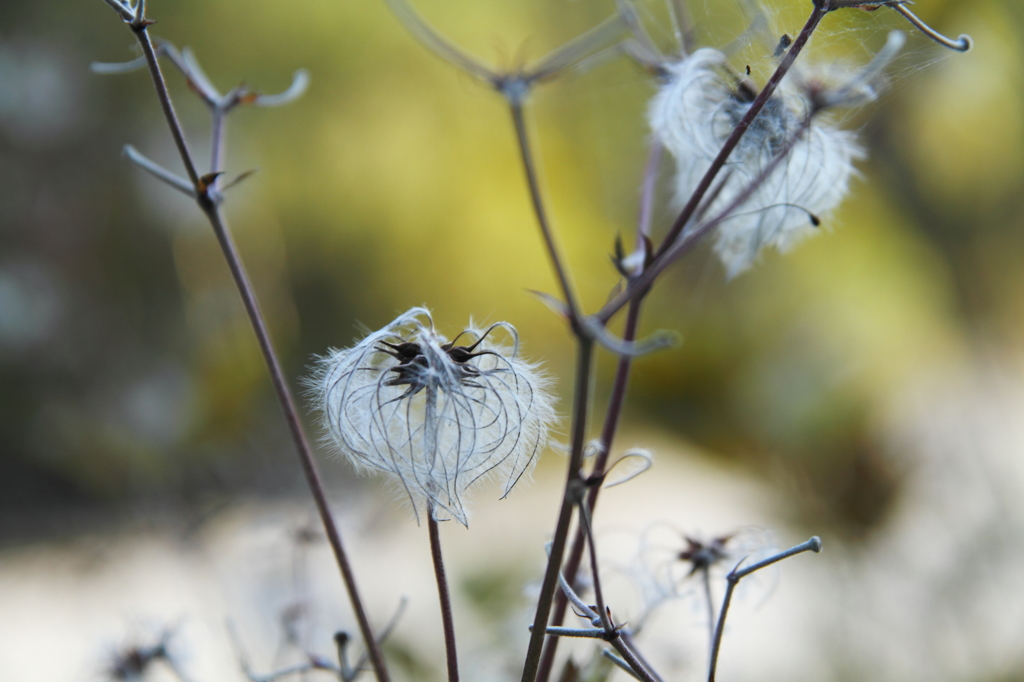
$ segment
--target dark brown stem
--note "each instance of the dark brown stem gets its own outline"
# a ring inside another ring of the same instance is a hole
[[[231,235],[218,208],[207,194],[203,194],[199,203],[212,226],[239,292],[255,333],[300,460],[307,481],[340,570],[367,649],[379,682],[386,682],[390,679],[360,597],[352,570],[326,496],[320,475],[302,426],[295,403],[279,361],[252,286],[245,271]]]
[[[132,26],[146,58],[161,105],[185,167],[196,190],[197,202],[212,226],[255,333],[289,429],[302,467],[340,570],[377,678],[379,682],[389,682],[389,678],[377,641],[374,636],[360,598],[352,571],[333,517],[311,449],[305,436],[296,406],[254,292],[228,228],[218,207],[198,175],[160,70],[157,57],[144,22]]]
[[[582,495],[579,501],[580,520],[578,525],[584,530],[589,551],[594,592],[597,612],[607,641],[612,644],[637,675],[646,682],[661,682],[660,677],[654,673],[639,654],[633,650],[631,643],[613,624],[604,599],[600,579],[596,544],[591,519],[586,500]]]
[[[600,444],[593,467],[595,473],[604,472],[616,433],[625,399],[632,361],[629,356],[620,356],[604,423]],[[565,567],[564,573],[568,581],[573,585],[581,563],[585,545],[584,527],[578,526]],[[538,682],[547,682],[550,676],[559,640],[558,636],[549,635],[545,643],[537,677]],[[623,340],[628,342],[635,341],[642,301],[638,300],[630,303],[623,333]],[[549,625],[560,626],[563,622],[567,611],[568,601],[564,593],[559,590],[555,599],[554,611]],[[591,511],[595,508],[600,491],[600,485],[589,489],[587,503]]]
[[[510,101],[510,108],[517,137],[517,140],[534,210],[548,254],[570,313],[574,331],[578,329],[580,317],[578,305],[570,283],[568,274],[554,240],[554,237],[544,205],[539,185],[538,176],[529,141],[522,104],[517,101]]]
[[[449,682],[458,682],[459,678],[456,647],[456,643],[450,595],[442,555],[438,523],[434,518],[432,509],[428,509],[428,525],[432,558],[438,590],[443,626],[448,676]]]
[[[570,456],[564,492],[546,569],[538,601],[521,682],[535,682],[546,629],[556,589],[574,507],[573,496],[574,488],[582,483],[581,472],[587,429],[587,418],[592,376],[593,343],[588,337],[580,336],[578,342]]]
[[[604,473],[619,423],[625,399],[632,362],[632,357],[622,355],[619,359],[602,431],[600,444],[593,467],[593,474]],[[651,144],[643,179],[636,242],[636,249],[645,248],[646,240],[650,233],[657,173],[664,148],[655,140]],[[563,571],[570,585],[574,584],[582,558],[585,545],[584,528],[578,527]],[[550,677],[559,641],[559,636],[549,634],[545,642],[537,675],[537,682],[547,682]],[[623,331],[623,341],[629,343],[636,339],[642,299],[630,302]],[[563,591],[556,593],[553,615],[550,622],[550,626],[562,626],[569,602]],[[601,486],[595,486],[589,491],[587,502],[590,510],[595,510]]]
[[[598,614],[605,632],[609,636],[615,634],[614,628],[611,622],[603,595],[603,591],[600,583],[599,564],[595,539],[590,515],[585,497],[581,495],[579,506],[580,513],[579,520],[579,527],[583,529],[586,537],[590,560],[594,594]]]
[[[132,29],[136,36],[143,51],[158,98],[180,156],[185,167],[189,178],[195,188],[200,186],[200,179],[175,111],[162,73],[154,47],[146,29],[145,23],[138,27],[132,24]]]

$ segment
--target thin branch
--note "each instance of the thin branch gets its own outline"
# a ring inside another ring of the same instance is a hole
[[[256,96],[252,103],[256,106],[265,107],[275,107],[285,105],[294,101],[303,95],[308,88],[310,79],[309,72],[305,69],[300,69],[294,72],[291,85],[285,90],[280,93],[272,95],[261,94]]]
[[[656,682],[663,682],[662,678],[654,669],[647,660],[641,653],[633,640],[631,633],[624,629],[620,631],[620,636],[623,642],[632,652],[641,665],[656,679]]]
[[[406,29],[429,50],[441,58],[481,80],[493,84],[500,76],[495,69],[486,66],[463,52],[444,38],[424,20],[406,0],[385,0],[386,3]]]
[[[565,487],[548,561],[538,601],[521,682],[535,682],[547,625],[557,585],[573,512],[574,504],[571,498],[572,490],[581,483],[580,474],[583,462],[583,453],[586,440],[588,411],[592,377],[593,342],[584,337],[578,337],[577,359],[571,439],[571,448]]]
[[[280,679],[288,676],[304,674],[312,671],[319,670],[328,671],[333,673],[343,680],[342,671],[334,665],[319,659],[311,659],[310,661],[292,665],[264,675],[259,675],[247,670],[242,670],[250,682],[275,682]]]
[[[148,65],[159,100],[176,145],[196,193],[197,203],[208,219],[215,233],[241,297],[269,371],[272,382],[294,442],[303,469],[337,561],[367,649],[379,682],[388,682],[389,677],[356,586],[354,577],[336,525],[292,395],[251,284],[224,219],[208,187],[198,174],[170,98],[147,27],[150,22],[143,13],[145,4],[140,2],[139,9],[130,25],[139,42]]]
[[[610,642],[618,652],[637,677],[645,682],[662,682],[661,678],[654,674],[643,665],[638,657],[621,637],[617,637]]]
[[[94,62],[90,63],[90,70],[99,75],[118,75],[132,72],[147,66],[147,62],[145,56],[141,56],[125,62]]]
[[[210,166],[210,174],[217,174],[222,172],[224,167],[224,144],[226,121],[226,113],[221,107],[217,107],[212,110],[211,121]],[[220,178],[215,175],[210,185],[215,190]]]
[[[595,318],[589,317],[582,320],[583,331],[591,338],[607,350],[620,357],[634,358],[645,355],[678,345],[681,337],[677,332],[667,331],[659,331],[655,332],[645,339],[637,341],[619,339]]]
[[[625,398],[633,358],[620,355],[605,417],[598,452],[593,465],[593,474],[604,473],[620,420]],[[646,248],[653,213],[654,191],[663,148],[659,142],[652,140],[643,180],[636,241],[636,249]],[[585,539],[582,527],[578,526],[566,564],[566,572],[574,582],[585,548]],[[549,636],[545,642],[537,676],[538,682],[548,682],[558,645],[558,636]],[[623,330],[623,340],[629,342],[634,340],[637,332],[642,304],[642,297],[630,302]],[[564,620],[568,603],[565,593],[558,592],[550,625],[560,626]],[[589,490],[588,506],[592,511],[596,506],[600,490],[598,485]]]
[[[672,20],[673,28],[678,46],[679,46],[681,55],[685,56],[693,51],[693,27],[692,20],[686,0],[667,0],[668,7]]]
[[[630,666],[624,659],[607,649],[602,649],[602,656],[603,656],[632,677],[638,680],[642,679]]]
[[[598,617],[603,628],[608,636],[616,635],[615,629],[608,614],[608,609],[604,600],[600,579],[596,545],[590,515],[583,492],[581,489],[577,503],[580,511],[579,522],[587,538],[591,568],[591,573]]]
[[[605,639],[606,633],[604,629],[600,628],[586,628],[584,629],[574,628],[549,626],[546,631],[548,635],[584,638]]]
[[[633,36],[633,40],[643,54],[643,62],[653,64],[665,63],[666,57],[657,47],[643,23],[637,14],[632,0],[616,0],[619,14]]]
[[[124,21],[129,22],[134,19],[134,14],[130,6],[119,0],[104,0],[111,8],[115,10]]]
[[[713,599],[709,566],[703,565],[700,570],[707,604],[708,620],[709,652],[714,648],[716,615]]]
[[[522,103],[510,100],[510,109],[523,165],[536,218],[544,240],[549,258],[555,271],[574,328],[578,327],[580,320],[580,313],[577,301],[570,282],[567,271],[555,242],[541,194],[536,168],[531,150],[523,112]]]
[[[445,643],[445,649],[449,682],[458,682],[459,678],[455,636],[450,595],[441,550],[438,522],[434,518],[433,509],[429,509],[427,514],[431,551],[441,610]]]
[[[797,554],[809,551],[819,553],[822,548],[822,543],[819,537],[814,536],[807,541],[743,569],[737,565],[727,577],[727,586],[714,635],[709,664],[708,682],[714,682],[724,628],[733,593],[740,580],[754,572]]]
[[[613,15],[598,25],[565,44],[543,58],[524,72],[523,76],[531,82],[539,82],[549,79],[570,66],[581,63],[590,53],[594,52],[594,45],[603,45],[617,41],[626,29],[621,17],[617,15]]]
[[[198,193],[201,187],[200,177],[193,160],[171,100],[158,60],[154,47],[144,24],[139,27],[133,24],[132,28],[143,51],[160,104],[190,181]]]
[[[186,55],[192,55],[190,48],[186,47],[180,52],[171,42],[162,40],[157,44],[156,49],[158,56],[166,56],[183,76],[191,89],[195,92],[208,108],[215,108],[221,97],[220,93],[205,76],[194,57],[186,58]],[[198,77],[196,72],[198,68]]]
[[[612,622],[604,600],[601,586],[596,546],[590,515],[585,497],[581,494],[579,500],[580,518],[579,522],[586,535],[591,564],[591,571],[599,621],[605,632],[606,639],[620,654],[640,678],[648,682],[661,682],[660,677],[655,674],[642,662],[641,658],[631,648],[628,641],[624,641],[618,628]]]
[[[651,233],[655,189],[656,189],[658,173],[664,151],[664,147],[659,140],[652,138],[643,177],[636,244],[637,249],[643,248]]]
[[[392,633],[401,618],[408,603],[408,599],[403,596],[400,600],[399,604],[395,612],[391,618],[379,632],[377,640],[379,645],[382,645]],[[345,678],[344,682],[352,682],[358,675],[362,671],[366,669],[366,666],[369,661],[369,651],[365,650],[360,656]]]
[[[194,199],[196,198],[195,188],[186,180],[157,164],[142,154],[132,145],[127,144],[122,149],[123,155],[138,166],[156,178]]]
[[[973,47],[973,42],[970,36],[966,34],[961,34],[956,40],[952,40],[943,35],[929,26],[909,10],[905,5],[901,3],[888,5],[907,19],[912,24],[928,37],[942,45],[950,49],[962,52],[968,51]]]
[[[223,97],[202,68],[192,49],[186,45],[180,52],[180,58],[175,61],[179,68],[190,82],[199,92],[208,105],[215,106]]]
[[[135,13],[133,20],[133,27],[138,26],[145,26],[146,18],[146,4],[145,0],[136,0]]]
[[[595,591],[598,601],[597,607],[586,604],[575,592],[572,587],[566,580],[563,574],[559,573],[559,581],[562,593],[574,606],[578,615],[591,621],[592,629],[548,628],[547,632],[552,635],[563,634],[582,637],[599,638],[615,647],[634,671],[635,676],[648,682],[662,682],[661,678],[653,672],[640,655],[635,651],[630,638],[623,631],[622,626],[616,626],[611,620],[608,610],[603,604],[598,574],[594,569]],[[575,487],[571,493],[575,499],[582,499],[582,484]],[[592,566],[596,566],[596,557],[591,543],[593,562]],[[589,524],[581,520],[584,526],[589,529]]]
[[[305,475],[344,581],[348,595],[359,624],[359,628],[379,682],[387,682],[389,678],[384,662],[362,603],[351,567],[329,505],[319,472],[303,429],[294,399],[289,388],[252,286],[245,271],[233,240],[219,208],[204,194],[199,202],[213,228],[225,256],[260,346],[294,443]]]
[[[588,620],[594,628],[602,628],[602,619],[598,614],[594,607],[585,603],[566,579],[563,573],[559,572],[559,584],[561,591],[573,605],[577,615]]]

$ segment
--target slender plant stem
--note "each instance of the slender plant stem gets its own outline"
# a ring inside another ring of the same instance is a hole
[[[708,682],[714,682],[716,673],[717,665],[727,614],[730,606],[733,593],[740,580],[750,574],[775,563],[800,553],[811,551],[817,553],[821,552],[822,544],[821,539],[815,536],[805,542],[742,569],[737,565],[727,577],[727,585],[714,634],[709,663]]]
[[[709,645],[709,652],[714,645],[716,616],[714,607],[709,566],[703,566],[700,570],[707,604]]]
[[[428,509],[428,525],[431,550],[440,603],[443,626],[448,675],[449,682],[458,682],[459,678],[456,647],[456,643],[450,596],[442,555],[438,524],[433,515],[433,509]]]
[[[641,679],[633,669],[629,665],[626,661],[609,649],[603,649],[601,652],[602,656],[629,675],[634,679]]]
[[[377,678],[379,682],[389,682],[389,677],[376,639],[369,624],[342,541],[328,503],[322,482],[303,429],[295,403],[274,347],[254,291],[222,214],[198,174],[173,107],[153,46],[143,21],[140,25],[132,24],[132,28],[143,50],[163,110],[183,163],[196,190],[198,205],[210,222],[243,302],[271,377],[272,382],[297,451],[298,456],[340,570]]]
[[[455,635],[450,596],[441,547],[438,524],[434,515],[434,503],[428,503],[427,510],[429,535],[431,552],[441,610],[448,676],[449,682],[458,682],[459,678]],[[430,462],[431,472],[436,464],[437,454],[437,423],[436,414],[437,390],[435,386],[429,384],[426,388],[424,422],[424,451],[431,453]]]
[[[340,570],[373,667],[379,682],[387,682],[389,678],[381,653],[364,608],[356,585],[355,578],[329,505],[319,472],[303,429],[295,403],[276,353],[253,288],[245,271],[233,240],[219,209],[204,192],[199,203],[213,228],[241,297],[271,376],[272,382],[294,442],[303,470]]]
[[[593,467],[593,473],[598,474],[604,473],[621,417],[633,358],[622,354],[619,359],[603,426],[600,444]],[[646,238],[650,235],[657,172],[664,149],[655,139],[651,145],[643,178],[636,242],[636,249],[646,248]],[[571,586],[574,582],[582,559],[585,543],[584,528],[577,527],[564,572]],[[544,645],[537,676],[537,682],[547,682],[550,677],[559,641],[558,635],[549,634]],[[635,340],[639,322],[642,299],[636,299],[630,302],[623,331],[623,341],[628,343]],[[564,592],[560,591],[555,596],[554,612],[549,625],[560,626],[563,622],[567,611],[568,600]],[[596,485],[589,491],[587,502],[591,511],[595,509],[601,487]]]
[[[663,145],[656,139],[652,139],[645,167],[641,191],[641,198],[636,239],[636,248],[641,248],[645,245],[645,241],[651,234],[655,190],[657,185],[658,171],[664,151]]]
[[[589,511],[587,507],[585,496],[581,496],[579,503],[579,525],[585,533],[589,550],[593,587],[596,603],[597,611],[606,634],[610,636],[614,633],[614,627],[611,622],[603,595],[603,591],[601,587],[599,571],[599,564],[595,539]]]
[[[629,356],[620,356],[604,423],[600,444],[593,467],[595,474],[605,471],[610,450],[616,434],[625,398],[632,361]],[[585,530],[582,526],[578,525],[565,566],[564,574],[572,585],[575,581],[586,545]],[[549,679],[558,645],[559,636],[549,634],[544,646],[537,677],[538,682],[545,682]],[[630,303],[622,340],[629,342],[635,340],[642,301],[638,300]],[[551,618],[550,624],[557,627],[563,623],[568,607],[568,600],[565,594],[559,591],[555,598],[554,611]],[[597,502],[601,487],[595,485],[587,493],[587,504],[592,511]]]
[[[956,40],[952,40],[931,28],[921,20],[902,4],[894,3],[887,5],[898,12],[923,33],[933,40],[946,47],[957,51],[964,52],[968,50],[972,47],[972,41],[969,35],[962,34]]]
[[[596,543],[586,498],[582,497],[579,502],[580,516],[579,525],[585,532],[590,557],[593,587],[598,615],[605,633],[606,641],[610,642],[634,670],[641,679],[651,682],[660,682],[660,678],[643,662],[642,657],[633,651],[629,641],[623,639],[622,635],[614,626],[611,620],[606,607],[600,580]]]
[[[190,152],[171,100],[164,78],[162,74],[154,47],[148,33],[146,24],[142,22],[141,26],[131,25],[143,51],[158,98],[180,156],[185,167],[189,179],[196,188],[200,187],[200,178]]]
[[[574,506],[573,497],[574,488],[582,483],[581,472],[587,429],[587,420],[592,377],[593,341],[581,335],[578,340],[576,375],[571,433],[571,447],[565,486],[558,518],[539,597],[521,682],[535,682],[547,625],[558,580]]]
[[[534,210],[545,244],[549,256],[570,314],[574,331],[578,332],[580,314],[578,304],[569,279],[568,273],[554,240],[553,232],[545,209],[539,184],[536,166],[531,149],[522,104],[514,100],[509,103],[517,138],[517,140]]]
[[[596,545],[590,514],[585,497],[581,497],[579,504],[580,516],[579,525],[585,531],[589,552],[594,592],[596,603],[596,609],[605,635],[604,639],[613,645],[620,653],[641,679],[660,682],[660,678],[643,662],[642,657],[632,650],[629,641],[623,639],[622,633],[612,623],[604,598],[600,580],[599,567]]]
[[[593,341],[583,332],[579,308],[565,267],[557,247],[544,205],[532,153],[521,101],[513,97],[509,103],[517,140],[534,210],[546,248],[564,297],[572,330],[577,339],[577,361],[572,426],[571,449],[565,487],[537,607],[522,676],[522,682],[535,682],[552,603],[555,596],[574,506],[573,489],[582,483],[581,474],[587,429],[587,420],[592,378]]]
[[[638,657],[621,637],[615,637],[610,643],[643,682],[661,682],[660,678],[656,677],[643,665]]]
[[[633,640],[632,635],[627,632],[621,631],[620,636],[624,644],[633,652],[637,659],[643,666],[658,682],[663,682],[662,677],[658,674],[641,653]]]
[[[211,138],[210,151],[210,174],[217,173],[224,171],[224,137],[226,122],[226,113],[219,104],[212,108]],[[211,187],[215,187],[218,182],[219,178],[215,178],[210,183]]]
[[[130,144],[126,144],[123,149],[123,154],[131,161],[156,178],[194,199],[196,198],[195,186],[187,180],[178,176],[155,163],[143,155]]]

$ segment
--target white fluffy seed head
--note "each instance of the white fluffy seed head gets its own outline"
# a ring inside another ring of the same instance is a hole
[[[418,520],[420,511],[432,514],[436,520],[454,519],[467,526],[468,518],[463,499],[466,489],[483,478],[495,478],[501,482],[504,496],[529,471],[546,445],[555,414],[547,380],[536,366],[518,356],[518,334],[512,326],[502,322],[484,329],[471,326],[450,342],[434,330],[429,310],[415,307],[349,349],[335,350],[321,359],[311,383],[327,440],[360,471],[383,471],[391,476],[411,502]]]
[[[814,231],[817,217],[834,209],[846,194],[854,172],[853,161],[864,155],[851,132],[840,130],[817,118],[806,133],[795,143],[784,160],[749,198],[719,225],[714,247],[731,279],[750,267],[763,247],[772,246],[784,252]],[[718,49],[700,48],[682,60],[664,65],[666,81],[650,104],[648,118],[655,135],[675,158],[677,166],[675,193],[680,206],[687,202],[725,142],[751,105],[752,94],[743,90],[729,74],[726,58]],[[760,174],[793,137],[812,105],[805,89],[780,87],[767,103],[731,155],[720,178],[728,177],[702,216],[712,218],[734,201]]]

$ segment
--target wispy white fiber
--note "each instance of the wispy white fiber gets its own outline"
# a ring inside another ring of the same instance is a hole
[[[321,359],[312,383],[326,436],[339,453],[361,470],[384,472],[393,476],[412,503],[417,519],[422,509],[438,520],[454,519],[467,526],[468,518],[462,497],[472,484],[486,477],[501,481],[504,496],[530,470],[546,444],[555,415],[547,381],[535,365],[518,356],[518,332],[505,322],[483,329],[471,326],[450,342],[435,331],[429,310],[414,307],[380,330],[370,334],[352,348],[333,351]]]
[[[714,248],[731,279],[750,267],[763,247],[772,246],[784,252],[815,230],[816,217],[833,210],[847,193],[854,170],[853,161],[864,156],[852,132],[837,129],[818,116],[776,169],[742,206],[719,225]],[[724,53],[711,48],[701,48],[679,61],[663,64],[666,81],[650,104],[648,115],[652,131],[676,159],[675,195],[680,205],[686,203],[723,145],[752,103],[754,93],[740,85],[738,78],[730,73]],[[701,216],[710,218],[733,202],[788,144],[813,106],[808,91],[797,87],[779,87],[736,147],[719,178],[727,179]]]

